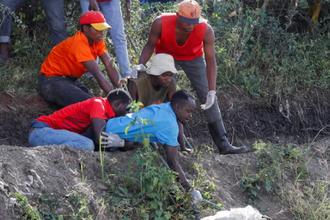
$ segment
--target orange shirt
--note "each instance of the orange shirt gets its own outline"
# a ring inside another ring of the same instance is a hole
[[[79,78],[88,70],[83,66],[82,62],[94,60],[99,56],[107,52],[105,43],[103,39],[99,42],[94,42],[92,46],[89,45],[87,37],[79,30],[75,35],[63,41],[52,49],[44,62],[41,67],[40,73],[41,73],[48,77],[55,76],[69,76]]]

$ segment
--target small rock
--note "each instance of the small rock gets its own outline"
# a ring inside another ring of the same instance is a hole
[[[68,216],[71,212],[72,210],[68,207],[61,207],[62,208],[59,208],[56,210],[56,214],[59,216],[60,215],[64,216]]]
[[[68,162],[70,160],[68,156],[64,155],[63,155],[62,159],[66,162]]]
[[[17,199],[16,201],[16,198],[10,198],[7,204],[7,207],[13,207],[16,203]]]
[[[107,188],[104,184],[98,183],[96,184],[96,188],[103,190],[107,190]]]
[[[34,179],[32,175],[27,175],[27,176],[29,180],[29,182],[25,182],[25,185],[30,186],[33,184]]]

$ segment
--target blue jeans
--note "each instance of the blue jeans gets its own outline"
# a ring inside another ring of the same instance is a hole
[[[127,78],[129,75],[131,70],[130,70],[128,54],[127,49],[127,45],[126,36],[124,32],[124,24],[120,4],[120,0],[111,0],[113,1],[98,2],[99,7],[101,10],[108,24],[112,27],[109,31],[111,38],[113,42],[117,59],[118,65],[119,63],[120,74],[122,78]],[[81,7],[83,12],[84,13],[88,12],[89,0],[80,0]]]
[[[54,46],[67,38],[67,34],[65,25],[64,10],[64,0],[41,0],[42,6],[46,14],[48,24],[50,29],[52,41]],[[2,24],[0,30],[0,43],[9,43],[10,41],[11,30],[12,18],[7,12],[0,12],[0,21],[5,17],[5,19]],[[10,10],[15,11],[19,6],[28,0],[0,0],[0,2],[9,8]]]
[[[94,144],[92,140],[79,134],[70,131],[54,129],[50,127],[45,127],[41,128],[35,128],[29,135],[29,146],[31,147],[49,145],[65,145],[81,149],[93,151],[94,149]]]

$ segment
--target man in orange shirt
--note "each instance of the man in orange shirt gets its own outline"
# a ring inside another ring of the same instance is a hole
[[[86,72],[91,72],[102,89],[108,94],[112,89],[112,87],[101,71],[101,69],[95,61],[98,55],[106,68],[107,73],[113,84],[117,87],[119,87],[119,75],[115,68],[111,64],[109,55],[108,55],[105,43],[103,39],[104,35],[104,30],[112,28],[106,23],[105,17],[99,12],[91,11],[82,15],[80,22],[81,28],[75,35],[63,41],[53,48],[44,62],[41,67],[38,86],[40,94],[46,101],[58,104],[63,107],[92,98],[94,95],[84,86],[77,80]]]
[[[245,146],[237,147],[233,146],[229,143],[216,97],[216,86],[217,70],[215,57],[214,40],[214,32],[211,26],[201,16],[201,9],[197,2],[193,0],[185,0],[180,3],[178,13],[166,13],[156,18],[153,22],[150,32],[148,42],[144,47],[139,60],[141,70],[141,64],[145,65],[155,50],[155,54],[165,53],[173,56],[177,70],[180,66],[185,72],[197,94],[201,103],[206,103],[200,106],[204,111],[212,138],[218,149],[220,154],[235,154],[246,153],[250,150]],[[203,55],[205,53],[205,60]]]

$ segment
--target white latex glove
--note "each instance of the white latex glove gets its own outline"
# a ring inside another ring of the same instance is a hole
[[[215,99],[215,94],[217,93],[213,90],[212,90],[208,92],[207,96],[206,103],[201,105],[201,109],[205,110],[210,108],[214,103]]]
[[[190,193],[192,200],[193,204],[197,205],[197,204],[203,200],[201,193],[197,190],[192,190]]]
[[[145,69],[143,64],[138,64],[140,65],[133,66],[132,71],[129,76],[129,78],[131,78],[136,79],[138,76],[138,71],[144,71]]]
[[[120,137],[119,135],[109,132],[110,133],[102,132],[101,137],[101,145],[103,148],[118,147],[124,147],[125,143],[125,140],[121,138]]]

